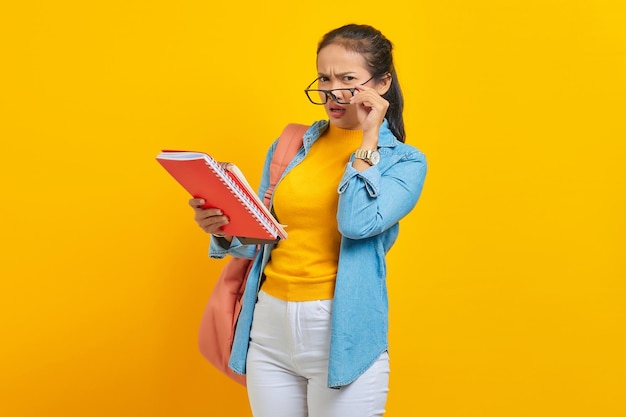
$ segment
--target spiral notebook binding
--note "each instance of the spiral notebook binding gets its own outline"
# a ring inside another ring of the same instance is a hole
[[[260,225],[270,234],[274,236],[279,236],[278,230],[272,225],[261,220],[265,218],[264,213],[258,210],[258,209],[254,203],[246,194],[230,177],[227,172],[215,159],[208,155],[205,155],[205,162],[209,168],[215,172],[219,180],[226,185],[230,193],[234,195],[242,204],[245,209],[250,213],[256,222]]]

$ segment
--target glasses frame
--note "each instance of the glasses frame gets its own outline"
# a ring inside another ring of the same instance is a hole
[[[318,81],[320,77],[318,77],[305,88],[304,92],[308,99],[312,104],[319,105],[325,105],[328,101],[329,97],[338,104],[351,104],[348,102],[344,102],[339,99],[333,92],[340,91],[349,91],[353,97],[357,89],[356,87],[348,88],[340,88],[328,90],[316,89],[309,89],[313,84]],[[324,93],[324,99],[322,103],[318,103],[313,101],[309,95],[309,93]],[[363,86],[376,77],[374,75],[366,81],[358,85]]]

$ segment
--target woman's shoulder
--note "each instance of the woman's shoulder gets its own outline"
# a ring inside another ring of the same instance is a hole
[[[378,145],[381,145],[381,151],[386,148],[388,152],[396,154],[402,155],[403,159],[407,159],[412,160],[421,161],[425,162],[426,158],[424,153],[418,148],[414,145],[409,143],[403,142],[396,138],[391,132],[392,131],[387,130],[387,134],[385,140],[380,141]]]
[[[309,135],[312,137],[316,138],[322,135],[327,128],[328,128],[329,122],[328,120],[317,120],[312,123],[307,131],[306,132],[304,136]]]
[[[394,147],[397,152],[403,153],[413,158],[418,159],[426,159],[425,154],[418,148],[415,145],[408,143],[398,141],[397,145]]]

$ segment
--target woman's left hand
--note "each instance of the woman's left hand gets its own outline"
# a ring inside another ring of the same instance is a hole
[[[357,105],[357,115],[360,123],[365,135],[372,130],[376,133],[376,138],[378,135],[378,131],[383,121],[390,103],[385,99],[373,88],[362,86],[356,86],[357,91],[351,99],[351,103]]]

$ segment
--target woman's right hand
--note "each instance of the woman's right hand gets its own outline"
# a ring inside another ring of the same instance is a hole
[[[189,199],[189,204],[193,209],[195,214],[194,219],[202,230],[208,233],[222,236],[224,235],[221,227],[229,223],[228,218],[224,216],[221,210],[216,208],[210,208],[206,209],[202,207],[205,202],[203,199],[195,198]]]

